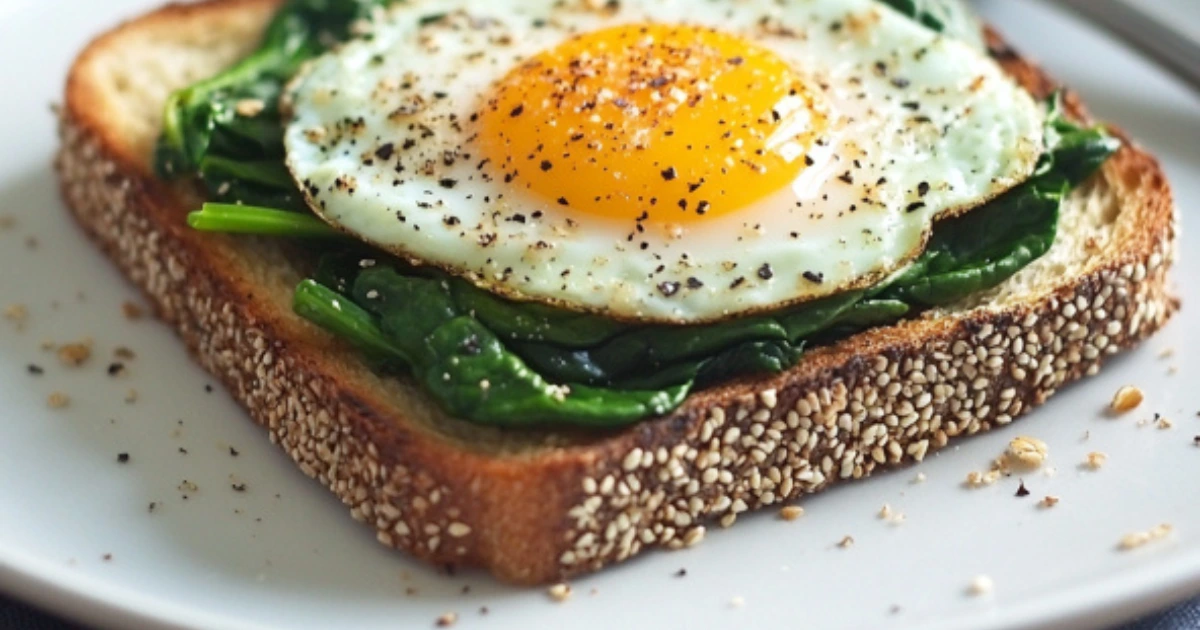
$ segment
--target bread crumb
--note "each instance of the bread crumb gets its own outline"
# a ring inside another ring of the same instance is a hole
[[[1118,546],[1120,550],[1129,550],[1138,548],[1152,542],[1166,538],[1173,532],[1173,526],[1169,524],[1163,523],[1147,531],[1132,532],[1122,537]]]
[[[127,404],[131,404],[135,403],[138,399],[138,393],[136,389],[130,388],[126,393],[123,401]]]
[[[922,472],[918,472],[913,480],[913,483],[924,483],[927,479],[926,474]]]
[[[855,541],[853,537],[849,535],[846,535],[839,541],[838,546],[842,548],[849,548],[853,546]]]
[[[252,117],[256,116],[264,111],[266,105],[264,101],[260,99],[253,99],[249,98],[240,100],[235,104],[235,110],[238,115],[245,117]]]
[[[982,596],[991,593],[994,589],[994,581],[989,575],[978,575],[972,579],[968,587],[968,593],[973,596]]]
[[[1135,386],[1127,386],[1120,387],[1115,394],[1110,405],[1113,412],[1120,413],[1125,413],[1139,406],[1144,401],[1144,395],[1141,389]]]
[[[1050,477],[1054,477],[1057,472],[1057,467],[1046,467],[1043,472],[1045,476]]]
[[[794,521],[804,515],[804,508],[797,506],[786,506],[780,509],[779,516],[786,521]]]
[[[1169,358],[1175,355],[1175,349],[1172,347],[1166,347],[1158,354],[1158,358],[1163,359]]]
[[[185,479],[177,487],[178,490],[182,492],[197,492],[199,488],[195,483]]]
[[[1106,463],[1108,456],[1106,453],[1094,451],[1087,454],[1085,461],[1085,465],[1089,468],[1094,470],[1098,470]]]
[[[114,349],[114,355],[116,358],[128,361],[136,358],[134,351],[127,347],[123,346],[119,346]]]
[[[998,470],[993,469],[986,473],[981,473],[977,471],[969,472],[966,478],[965,485],[970,488],[978,488],[994,484],[999,478],[1002,473]]]
[[[1043,508],[1051,508],[1058,504],[1061,498],[1053,495],[1047,495],[1039,502],[1039,506]]]
[[[124,301],[121,307],[124,317],[130,320],[138,320],[143,316],[144,310],[139,305],[129,301]]]
[[[71,367],[79,367],[85,363],[91,357],[92,351],[91,342],[74,342],[62,345],[57,350],[57,355],[59,360],[64,366]]]
[[[882,506],[878,513],[878,518],[886,520],[892,517],[893,513],[890,505],[885,503]]]
[[[745,598],[739,595],[736,595],[731,598],[730,602],[730,606],[734,608],[742,608],[745,604]]]
[[[22,330],[28,318],[28,310],[26,306],[22,304],[10,304],[3,310],[3,317],[13,323],[18,330]]]
[[[1048,447],[1045,442],[1039,439],[1026,436],[1018,436],[1010,442],[1006,453],[1010,461],[1026,467],[1035,468],[1040,467],[1047,457]]]
[[[436,620],[435,625],[438,627],[450,627],[456,624],[458,617],[457,613],[453,612],[448,612],[439,616]]]
[[[557,602],[562,602],[566,600],[570,597],[572,592],[570,586],[565,583],[558,583],[549,587],[547,592],[552,599]]]
[[[47,403],[51,409],[62,409],[70,405],[70,399],[68,395],[57,391],[50,394],[47,399]]]
[[[1172,421],[1165,417],[1159,417],[1157,423],[1157,427],[1161,430],[1165,430],[1170,429],[1174,426]]]

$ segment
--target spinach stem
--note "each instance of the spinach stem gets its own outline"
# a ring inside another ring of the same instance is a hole
[[[189,226],[198,231],[235,233],[322,239],[341,238],[342,234],[311,214],[251,206],[216,203],[205,203],[200,210],[189,213],[187,220]]]

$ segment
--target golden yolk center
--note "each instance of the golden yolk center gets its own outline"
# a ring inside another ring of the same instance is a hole
[[[581,34],[520,64],[494,86],[476,120],[475,136],[492,176],[574,210],[616,219],[687,221],[734,211],[790,185],[811,160],[807,152],[829,125],[825,110],[792,67],[773,52],[737,36],[709,28],[664,24],[633,24]]]

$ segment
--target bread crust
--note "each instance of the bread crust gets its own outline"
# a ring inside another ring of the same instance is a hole
[[[119,124],[122,103],[105,70],[138,36],[218,29],[250,43],[279,0],[211,0],[198,4],[167,6],[98,37],[77,59],[69,74],[60,120],[61,149],[56,160],[63,197],[81,227],[146,295],[203,366],[217,376],[304,472],[332,490],[356,518],[374,527],[381,542],[438,565],[484,567],[506,582],[544,583],[599,569],[653,547],[680,548],[698,543],[711,523],[732,526],[739,513],[790,501],[841,480],[862,478],[881,468],[916,463],[953,439],[1009,423],[1044,401],[1063,385],[1096,372],[1107,358],[1158,330],[1179,305],[1166,280],[1175,252],[1175,211],[1170,189],[1156,160],[1129,142],[1097,176],[1122,200],[1115,230],[1121,243],[1097,252],[1085,272],[1028,299],[998,307],[943,313],[868,331],[808,354],[795,369],[767,378],[745,378],[694,395],[672,414],[614,432],[510,431],[476,427],[440,414],[419,391],[369,374],[352,351],[291,313],[287,295],[299,272],[264,275],[261,268],[281,261],[276,243],[200,233],[186,228],[183,215],[197,202],[190,192],[159,181],[152,174],[145,133],[137,137]],[[1041,70],[1019,57],[992,32],[992,52],[1013,76],[1038,97],[1056,86]],[[1068,98],[1071,113],[1087,117],[1077,98]]]

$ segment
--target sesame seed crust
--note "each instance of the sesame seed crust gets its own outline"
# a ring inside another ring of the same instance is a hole
[[[189,192],[168,187],[151,176],[146,149],[154,138],[133,139],[110,120],[121,104],[102,88],[106,55],[121,47],[124,33],[169,28],[176,39],[189,28],[251,40],[275,4],[270,0],[221,0],[163,9],[106,34],[85,51],[72,70],[59,124],[62,147],[57,162],[64,199],[85,231],[147,295],[158,316],[175,327],[199,362],[222,381],[304,473],[336,493],[355,518],[374,528],[381,543],[438,565],[483,566],[508,582],[549,583],[601,568],[653,547],[682,548],[700,543],[714,523],[730,527],[744,511],[783,504],[843,480],[862,478],[879,469],[917,463],[952,439],[1011,423],[1071,381],[1095,373],[1106,359],[1158,330],[1178,306],[1165,278],[1175,255],[1175,210],[1162,171],[1151,157],[1128,144],[1099,176],[1121,192],[1120,248],[1095,257],[1085,273],[1051,291],[998,308],[950,312],[878,329],[812,352],[794,369],[771,378],[743,379],[692,396],[676,413],[622,431],[597,435],[572,432],[499,432],[444,417],[415,389],[373,375],[341,344],[290,314],[290,290],[303,273],[279,243],[201,234],[186,229],[181,216],[196,201]],[[1038,96],[1054,87],[1039,70],[1009,53],[1000,57],[1012,74]],[[1073,113],[1085,116],[1077,100],[1068,100]]]

